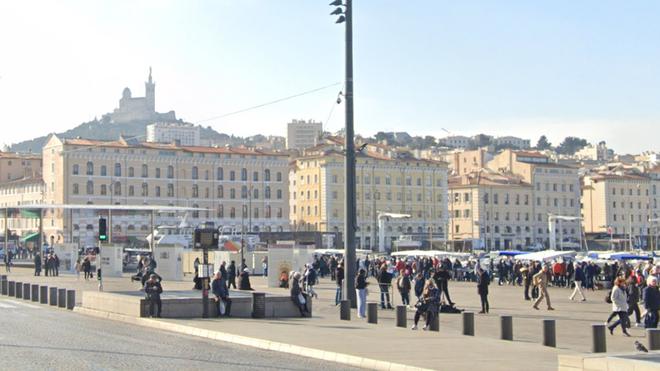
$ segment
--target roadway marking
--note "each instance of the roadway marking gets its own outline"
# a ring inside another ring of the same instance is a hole
[[[16,308],[16,307],[12,305],[6,304],[0,302],[0,308],[8,309],[12,309]]]
[[[43,307],[36,305],[31,304],[18,301],[11,300],[7,301],[12,304],[2,303],[0,301],[0,308],[17,308],[13,305],[23,306],[28,308],[39,309],[43,308]]]

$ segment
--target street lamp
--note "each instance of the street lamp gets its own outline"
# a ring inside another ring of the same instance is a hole
[[[345,275],[343,295],[345,299],[349,300],[353,308],[357,307],[357,302],[354,279],[356,275],[356,257],[355,244],[356,214],[355,183],[356,159],[354,137],[353,112],[353,66],[352,43],[352,0],[334,0],[328,5],[336,7],[330,15],[339,15],[335,23],[345,23],[345,91],[344,96],[346,100],[345,105],[345,149],[346,153],[345,174],[345,210],[344,231],[345,235],[344,254],[344,263]]]

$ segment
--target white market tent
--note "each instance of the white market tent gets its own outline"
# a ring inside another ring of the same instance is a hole
[[[514,260],[533,261],[550,261],[562,257],[574,257],[577,253],[574,251],[565,251],[548,250],[525,254],[521,254],[514,256]]]
[[[314,252],[315,254],[326,255],[343,255],[345,250],[341,249],[315,249]],[[371,254],[375,254],[373,251],[369,250],[360,249],[356,249],[356,254],[365,255]]]

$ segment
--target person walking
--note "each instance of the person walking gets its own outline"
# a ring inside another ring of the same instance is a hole
[[[647,279],[647,285],[642,292],[642,298],[643,304],[646,310],[646,313],[644,321],[645,328],[656,328],[658,324],[658,311],[660,311],[660,292],[658,289],[658,279],[654,276],[649,276]]]
[[[547,289],[548,283],[548,268],[545,264],[538,273],[533,276],[533,282],[534,286],[538,288],[539,296],[534,303],[533,306],[534,309],[539,310],[538,306],[545,298],[547,306],[547,310],[554,310],[551,304]]]
[[[626,280],[622,277],[615,278],[614,285],[610,297],[612,304],[612,315],[618,315],[619,318],[613,323],[608,325],[608,329],[612,335],[615,328],[620,325],[625,336],[630,336],[626,329],[629,327],[628,308],[628,301],[626,291]]]
[[[337,265],[336,270],[333,274],[334,274],[336,281],[336,286],[335,305],[339,305],[342,299],[342,292],[343,288],[344,274],[343,263],[341,263]]]
[[[218,271],[211,285],[212,292],[215,297],[214,299],[216,304],[217,314],[217,318],[224,314],[227,318],[230,316],[231,306],[232,301],[229,297],[229,291],[226,283],[221,271]]]
[[[392,305],[391,307],[389,290],[391,285],[392,278],[392,274],[389,272],[386,264],[382,264],[378,274],[377,279],[379,284],[381,305],[381,309],[393,309]]]
[[[638,303],[640,299],[640,290],[637,284],[636,276],[632,275],[627,279],[627,287],[626,291],[627,295],[628,308],[627,315],[629,316],[635,313],[636,327],[641,327],[641,316],[640,309]]]
[[[85,257],[83,262],[82,265],[84,273],[84,279],[87,280],[90,278],[92,278],[91,269],[91,263],[89,257]]]
[[[526,265],[520,269],[520,272],[522,277],[524,289],[524,300],[529,301],[531,300],[530,293],[529,294],[532,279],[531,268]]]
[[[228,274],[227,287],[228,289],[232,287],[232,285],[235,290],[237,288],[236,283],[236,278],[237,274],[235,261],[231,260],[229,267],[227,268]]]
[[[448,269],[444,266],[439,266],[433,276],[435,282],[440,293],[441,299],[443,294],[446,299],[448,304],[452,307],[454,303],[451,300],[450,295],[448,289],[448,282],[450,278],[450,274]]]
[[[481,305],[482,310],[478,313],[483,314],[488,313],[489,311],[488,293],[489,293],[488,287],[490,283],[490,278],[487,272],[480,267],[477,270],[477,282],[478,294],[480,295]]]
[[[149,304],[149,313],[150,317],[154,317],[154,305],[157,309],[155,316],[159,319],[161,316],[162,304],[160,296],[163,291],[162,287],[160,283],[157,279],[157,274],[150,274],[149,279],[145,282],[144,289],[146,299]]]
[[[585,282],[585,274],[583,268],[577,261],[574,265],[574,272],[573,276],[574,276],[573,282],[575,287],[572,293],[569,298],[572,302],[577,294],[581,295],[580,296],[582,301],[587,301],[582,291],[581,287],[583,282]]]
[[[435,317],[439,312],[440,296],[439,291],[433,279],[428,279],[425,283],[420,301],[416,305],[417,309],[414,318],[414,324],[411,329],[413,330],[417,330],[419,320],[422,315],[426,315],[426,324],[423,330],[428,330]]]
[[[41,258],[39,254],[35,254],[34,257],[34,276],[40,276],[41,270]]]
[[[415,284],[414,288],[415,292],[415,295],[418,301],[421,300],[425,283],[424,277],[422,272],[418,272],[415,279]]]
[[[58,254],[54,254],[53,257],[53,266],[54,274],[55,276],[59,276],[59,271],[60,261],[58,256],[56,255]]]
[[[355,280],[356,280],[355,284],[357,297],[357,309],[359,318],[366,318],[366,312],[367,290],[368,282],[367,284],[366,269],[361,268],[358,273]]]
[[[397,280],[397,288],[401,296],[403,305],[410,306],[410,297],[411,283],[409,274],[402,269],[400,274]]]
[[[12,256],[12,254],[10,250],[8,249],[6,249],[4,260],[6,271],[7,272],[11,272]]]

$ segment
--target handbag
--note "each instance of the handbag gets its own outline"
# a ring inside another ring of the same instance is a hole
[[[226,313],[226,306],[224,300],[220,299],[219,306],[220,314],[223,315]]]
[[[306,305],[306,301],[304,296],[301,292],[299,295],[298,293],[298,299],[299,303],[304,305],[305,303]]]

